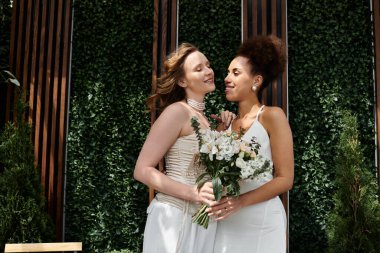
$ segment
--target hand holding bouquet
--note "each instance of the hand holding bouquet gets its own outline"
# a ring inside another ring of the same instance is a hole
[[[246,179],[254,179],[266,172],[271,172],[273,165],[271,161],[257,154],[261,145],[253,137],[250,143],[239,138],[239,133],[231,131],[223,131],[219,132],[215,130],[207,129],[200,129],[200,125],[197,118],[193,117],[191,120],[191,124],[197,136],[199,143],[199,162],[206,167],[206,172],[200,175],[197,179],[197,186],[199,190],[211,177],[213,186],[213,190],[216,202],[220,200],[224,189],[227,196],[239,196],[240,190],[239,181]],[[207,229],[209,221],[208,213],[205,212],[207,205],[203,204],[198,212],[193,215],[192,221],[202,226]]]

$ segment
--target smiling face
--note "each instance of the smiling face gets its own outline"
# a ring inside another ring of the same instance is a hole
[[[212,69],[208,60],[204,54],[198,51],[196,51],[190,54],[189,54],[184,63],[183,68],[185,74],[178,84],[185,88],[188,97],[195,99],[203,99],[203,96],[208,93],[215,90],[214,73]]]
[[[239,56],[232,60],[229,66],[228,70],[228,74],[225,78],[225,83],[226,87],[225,91],[226,95],[226,99],[230,101],[238,102],[242,101],[246,99],[250,99],[256,95],[252,90],[252,85],[257,84],[258,90],[260,83],[256,80],[258,75],[254,76],[251,72],[251,67],[247,57]]]

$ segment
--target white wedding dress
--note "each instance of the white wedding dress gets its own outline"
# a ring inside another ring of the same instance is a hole
[[[148,215],[144,234],[143,253],[208,253],[213,251],[214,242],[216,230],[216,222],[211,219],[207,230],[201,226],[191,222],[192,215],[199,209],[200,205],[161,193],[157,193],[147,210]],[[198,162],[194,162],[195,156],[198,152],[198,141],[195,134],[189,135],[178,138],[165,157],[166,169],[167,176],[179,182],[190,185],[195,185],[196,178],[205,170],[198,166]]]
[[[278,197],[256,204],[246,207],[233,214],[226,219],[218,223],[214,249],[214,253],[282,253],[286,252],[286,214],[282,203]],[[262,106],[258,112],[255,121],[242,138],[249,141],[255,136],[258,142],[261,146],[259,154],[271,160],[272,160],[271,150],[269,137],[264,127],[259,121],[259,116],[264,106]],[[240,183],[240,190],[241,194],[255,189],[261,186],[267,182],[273,179],[272,173],[267,173],[264,177],[259,180],[245,180]]]

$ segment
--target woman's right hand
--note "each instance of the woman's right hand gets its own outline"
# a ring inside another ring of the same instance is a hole
[[[221,115],[211,114],[211,118],[215,119],[220,125],[218,126],[218,130],[226,130],[230,125],[235,118],[236,118],[236,114],[227,110],[219,112],[221,113],[219,114]],[[220,126],[224,127],[222,128],[224,129],[220,129]]]
[[[206,182],[199,190],[195,185],[195,189],[197,193],[197,201],[195,202],[200,202],[208,205],[209,207],[215,200],[215,195],[214,197],[212,182]]]

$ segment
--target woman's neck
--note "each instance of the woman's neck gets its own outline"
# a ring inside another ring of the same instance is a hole
[[[243,101],[239,102],[238,111],[238,116],[239,118],[243,118],[246,116],[252,115],[256,113],[259,108],[260,108],[261,104],[258,100],[254,101]]]

